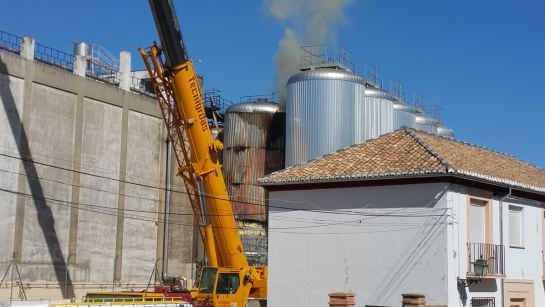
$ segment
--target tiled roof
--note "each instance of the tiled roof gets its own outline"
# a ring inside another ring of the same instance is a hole
[[[525,189],[538,192],[545,192],[545,170],[536,167],[510,156],[457,140],[410,129],[403,129],[382,136],[280,171],[275,172],[259,180],[262,185],[284,185],[327,182],[356,181],[370,179],[420,177],[432,175],[456,175]]]

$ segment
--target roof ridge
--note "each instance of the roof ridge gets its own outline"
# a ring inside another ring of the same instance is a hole
[[[424,133],[429,135],[433,137],[441,138],[456,142],[463,145],[469,146],[474,148],[479,149],[485,150],[490,152],[508,157],[515,159],[520,162],[541,171],[545,171],[545,168],[544,168],[521,159],[513,154],[502,152],[482,145],[478,145],[467,141],[464,141],[454,137],[449,137],[435,134],[420,130],[418,130],[418,133]],[[409,128],[405,128],[413,131],[413,133],[417,131]]]
[[[409,135],[422,147],[427,151],[434,157],[445,167],[445,171],[446,173],[453,172],[455,171],[453,167],[449,164],[447,160],[432,149],[430,145],[428,144],[415,133],[415,130],[408,128],[404,128],[404,131]]]

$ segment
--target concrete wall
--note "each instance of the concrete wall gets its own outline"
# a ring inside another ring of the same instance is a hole
[[[447,250],[448,196],[449,184],[431,184],[294,191],[282,191],[270,192],[269,246],[269,305],[274,306],[327,306],[329,292],[350,291],[356,293],[357,305],[400,305],[401,293],[424,293],[430,305],[447,305]],[[281,209],[286,207],[302,209],[301,211]]]
[[[164,225],[166,166],[166,136],[158,107],[154,99],[120,89],[114,86],[75,75],[71,72],[5,52],[0,52],[0,167],[0,276],[6,271],[13,253],[24,282],[28,284],[27,295],[33,298],[54,298],[79,296],[91,288],[106,288],[111,290],[113,283],[137,289],[147,283],[156,262],[160,272],[162,267]],[[172,201],[175,213],[169,234],[169,265],[168,274],[192,277],[195,257],[193,221],[190,207],[179,180],[174,178],[176,194]],[[0,297],[6,297],[7,288],[3,285],[0,289]]]

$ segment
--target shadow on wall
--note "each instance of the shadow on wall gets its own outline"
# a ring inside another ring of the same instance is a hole
[[[415,268],[429,249],[441,235],[445,229],[444,225],[447,221],[447,214],[439,216],[431,216],[422,224],[429,225],[421,230],[416,232],[412,240],[408,242],[393,266],[388,271],[385,276],[380,282],[375,291],[370,296],[369,301],[375,304],[384,304],[388,298],[395,294],[406,279]],[[431,200],[428,206],[433,207],[437,207],[444,198],[447,192],[445,188]]]
[[[64,286],[60,286],[63,298],[71,298],[75,297],[71,276],[61,249],[55,226],[55,221],[51,209],[47,203],[41,183],[38,178],[36,167],[34,164],[28,141],[28,137],[17,109],[13,95],[9,89],[9,77],[0,77],[0,82],[7,84],[8,91],[0,91],[0,95],[6,114],[13,137],[16,140],[18,152],[25,170],[32,199],[37,212],[37,219],[45,239],[54,269],[58,284]],[[6,64],[0,59],[0,72],[8,72]]]

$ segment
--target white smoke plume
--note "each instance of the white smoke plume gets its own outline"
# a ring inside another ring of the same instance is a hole
[[[300,48],[302,42],[314,44],[322,44],[329,40],[334,40],[337,28],[341,21],[345,20],[343,12],[355,0],[266,0],[266,6],[270,14],[285,26],[284,36],[279,42],[279,48],[275,56],[275,62],[277,71],[276,82],[276,86],[283,102],[285,95],[285,86],[290,76],[298,72],[298,68],[300,64],[301,51]]]

